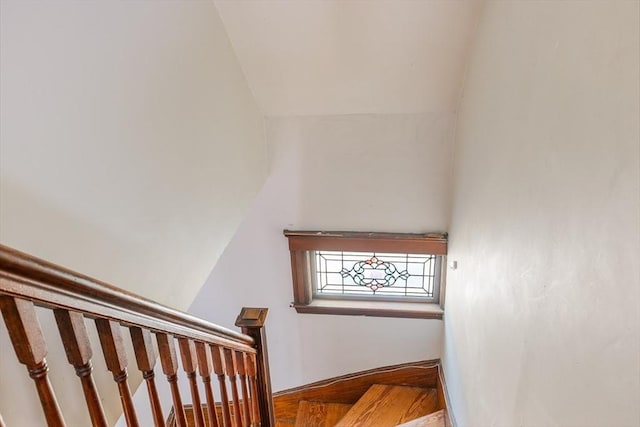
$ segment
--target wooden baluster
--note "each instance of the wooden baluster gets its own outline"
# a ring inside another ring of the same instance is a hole
[[[231,415],[229,408],[229,400],[226,385],[224,365],[222,361],[222,349],[217,346],[211,345],[211,351],[214,370],[217,376],[219,382],[221,395],[223,424],[224,427],[232,427]]]
[[[198,370],[203,380],[206,395],[207,407],[207,413],[210,427],[219,427],[218,418],[216,412],[215,400],[211,383],[211,365],[209,357],[208,357],[205,344],[201,342],[197,342],[195,343],[198,366]]]
[[[112,374],[114,380],[117,384],[119,391],[124,414],[127,426],[132,427],[138,427],[139,425],[127,379],[127,360],[122,336],[119,323],[110,320],[98,318],[95,321],[107,368]]]
[[[244,307],[236,320],[236,326],[241,327],[242,333],[251,336],[254,340],[257,352],[256,361],[256,372],[258,393],[257,396],[259,402],[260,414],[260,419],[262,427],[275,427],[275,415],[274,411],[268,357],[266,331],[264,327],[268,311],[266,308],[252,308]]]
[[[77,375],[80,379],[91,421],[93,426],[107,427],[108,425],[97,389],[92,376],[92,365],[91,363],[92,351],[83,315],[81,313],[60,309],[53,310],[56,321],[69,363],[74,367]]]
[[[64,427],[65,423],[47,374],[48,368],[45,357],[47,353],[46,343],[36,315],[34,306],[32,302],[7,296],[0,296],[0,308],[15,352],[19,362],[26,366],[30,376],[34,380],[48,427]]]
[[[238,390],[237,385],[237,369],[234,356],[234,351],[230,349],[225,348],[224,351],[225,368],[231,387],[232,394],[235,423],[236,426],[243,426]]]
[[[156,357],[151,338],[151,334],[147,329],[143,329],[139,327],[130,327],[129,329],[135,353],[138,368],[142,373],[147,387],[152,414],[155,426],[165,427],[165,423],[159,398],[155,382],[155,377],[154,368],[156,361]]]
[[[256,379],[256,354],[246,354],[247,363],[247,375],[249,380],[250,388],[250,392],[252,397],[251,401],[252,417],[254,425],[260,425],[260,414],[258,400],[257,384]]]
[[[170,386],[174,408],[175,419],[177,427],[187,427],[186,417],[177,382],[177,362],[173,337],[164,333],[156,333],[161,363],[163,371],[166,376]]]
[[[246,373],[245,354],[239,351],[235,351],[234,355],[236,363],[238,374],[240,380],[240,384],[242,393],[242,397],[243,415],[246,427],[252,425],[251,417],[250,412],[250,401],[251,399],[248,392],[248,389]]]
[[[178,338],[179,345],[183,368],[187,376],[190,386],[192,398],[192,408],[194,415],[194,422],[196,427],[204,427],[204,421],[201,403],[196,378],[196,355],[195,344],[192,340],[185,338]]]

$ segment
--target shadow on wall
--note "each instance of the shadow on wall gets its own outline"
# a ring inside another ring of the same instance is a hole
[[[107,281],[117,277],[117,264],[123,260],[118,250],[124,243],[114,239],[95,226],[69,216],[64,212],[34,196],[24,189],[10,182],[6,177],[2,177],[0,184],[0,243],[7,245],[83,273]],[[0,328],[0,355],[2,380],[0,384],[0,411],[8,425],[44,425],[44,419],[35,387],[24,366],[18,363],[3,322]],[[56,324],[51,310],[37,309],[38,315],[48,349],[47,361],[50,368],[50,379],[68,425],[89,425],[90,423],[80,384],[72,366],[68,363]],[[94,355],[92,359],[94,378],[101,396],[107,418],[110,423],[115,423],[122,411],[117,390],[111,374],[107,370],[93,321],[85,319]],[[130,340],[125,339],[128,360],[134,364],[129,367],[129,383],[134,390],[141,381],[141,376],[135,367],[135,360]],[[104,277],[109,267],[113,267],[113,278]],[[111,247],[112,251],[104,250]]]

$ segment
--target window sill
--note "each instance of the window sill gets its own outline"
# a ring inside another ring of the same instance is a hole
[[[433,303],[366,301],[342,300],[328,300],[316,299],[306,305],[300,304],[292,304],[298,313],[342,315],[384,317],[407,318],[436,319],[442,319],[444,313],[439,304]]]

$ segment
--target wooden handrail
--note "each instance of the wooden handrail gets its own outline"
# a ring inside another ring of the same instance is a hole
[[[92,319],[100,340],[101,351],[115,384],[111,391],[118,391],[128,427],[137,427],[139,423],[128,382],[128,362],[124,345],[125,336],[130,336],[136,356],[136,364],[146,383],[155,427],[166,426],[155,382],[156,355],[152,343],[156,338],[162,370],[171,389],[176,425],[186,427],[187,423],[178,385],[177,340],[183,369],[188,379],[195,408],[200,408],[198,377],[204,383],[207,403],[211,407],[204,413],[199,410],[195,413],[196,426],[206,425],[231,427],[230,409],[233,409],[233,427],[274,426],[270,381],[264,327],[267,309],[244,308],[237,325],[242,327],[243,333],[236,332],[51,263],[0,244],[0,310],[19,362],[23,364],[34,381],[48,425],[64,427],[66,422],[47,374],[47,343],[35,312],[35,305],[53,310],[67,358],[80,380],[92,425],[104,427],[106,423],[100,395],[92,376],[92,351],[84,318]],[[226,409],[220,421],[216,413],[211,382],[211,372],[217,375],[221,388],[222,406]],[[227,382],[233,393],[233,402],[229,402],[226,392]],[[238,389],[239,381],[243,399],[241,409]],[[128,334],[121,333],[123,327],[129,330]],[[5,425],[0,416],[0,427]],[[260,313],[256,318],[250,313]]]
[[[250,337],[161,304],[103,282],[5,246],[0,244],[0,289],[3,293],[32,300],[35,304],[50,307],[57,307],[81,311],[89,315],[111,318],[129,324],[155,330],[161,330],[194,339],[213,338],[216,344],[228,346],[244,351],[253,351],[254,340]]]

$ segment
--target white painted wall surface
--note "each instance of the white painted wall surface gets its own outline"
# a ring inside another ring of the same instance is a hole
[[[289,305],[293,298],[288,245],[282,229],[328,229],[413,232],[447,229],[448,186],[453,118],[450,114],[385,116],[369,115],[273,118],[267,119],[267,139],[270,149],[270,176],[244,222],[224,253],[190,309],[191,313],[230,327],[242,306],[264,306],[270,309],[267,327],[273,390],[279,390],[346,373],[385,365],[440,357],[442,322],[438,320],[399,319],[298,314]]]
[[[399,114],[433,112],[454,112],[458,104],[468,52],[482,0],[396,0],[336,1],[314,0],[266,0],[256,1],[214,0],[241,64],[261,109],[267,116],[308,115],[337,115],[358,113]]]
[[[267,165],[262,116],[252,97],[212,2],[1,1],[0,92],[0,242],[9,245],[179,308],[187,308],[224,249],[265,178]],[[9,425],[41,425],[43,421],[34,388],[9,345],[5,327],[0,325],[0,411]],[[64,357],[51,317],[43,321],[51,343],[51,377],[70,425],[88,425],[78,381]],[[119,417],[120,407],[114,384],[94,341],[96,378],[110,393],[102,395],[110,421]]]
[[[449,271],[445,325],[444,370],[459,426],[640,426],[640,174],[639,1],[605,1],[488,1],[482,17],[462,102],[457,133],[454,204],[448,257],[458,261],[459,270]]]

